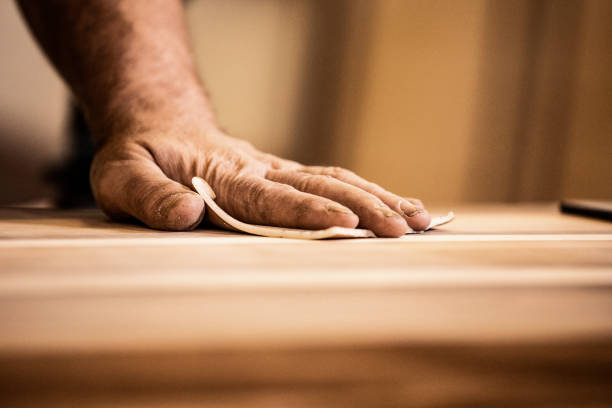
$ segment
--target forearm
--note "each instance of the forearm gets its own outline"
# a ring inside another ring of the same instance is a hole
[[[151,128],[162,130],[179,122],[185,125],[213,126],[213,118],[206,96],[198,79],[192,59],[184,20],[182,3],[178,0],[88,0],[82,1],[60,0],[17,0],[35,36],[57,69],[68,84],[85,113],[96,142],[100,142],[110,135],[145,131]]]

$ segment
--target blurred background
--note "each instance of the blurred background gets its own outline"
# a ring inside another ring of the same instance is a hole
[[[191,0],[186,9],[197,62],[221,122],[232,134],[249,140],[263,150],[308,163],[341,165],[400,194],[422,198],[427,203],[554,200],[564,197],[612,198],[612,0],[565,1],[561,0],[418,0]],[[69,94],[29,35],[12,1],[1,1],[0,14],[0,204],[29,201],[50,195],[49,169],[78,156],[68,134],[75,126],[68,113]],[[73,179],[55,170],[70,184],[87,180],[86,168],[72,166],[81,176]]]

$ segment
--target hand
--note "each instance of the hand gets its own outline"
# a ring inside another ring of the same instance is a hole
[[[247,143],[227,136],[218,130],[211,105],[193,61],[181,2],[158,0],[92,0],[84,2],[36,2],[21,0],[19,4],[35,35],[58,70],[64,78],[85,114],[94,142],[99,146],[90,173],[92,189],[101,208],[110,216],[117,219],[133,217],[154,228],[170,230],[186,230],[195,228],[205,216],[205,206],[202,198],[190,189],[192,176],[201,176],[213,188],[219,205],[232,216],[248,223],[309,229],[320,229],[336,226],[368,228],[380,236],[401,236],[410,228],[421,230],[427,227],[430,217],[419,202],[398,197],[344,169],[305,166],[260,152]]]
[[[195,228],[205,216],[205,205],[201,197],[189,188],[192,176],[201,176],[215,190],[217,203],[232,216],[242,221],[255,224],[308,229],[322,229],[333,226],[354,228],[358,226],[372,230],[377,236],[398,237],[412,229],[425,230],[431,218],[419,200],[401,198],[343,168],[307,166],[260,152],[247,142],[227,136],[220,131],[182,130],[173,129],[157,133],[150,131],[134,134],[109,137],[95,155],[91,170],[91,183],[94,194],[101,208],[113,219],[136,218],[152,228],[167,230],[189,230]]]

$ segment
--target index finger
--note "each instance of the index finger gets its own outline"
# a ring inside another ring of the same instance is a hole
[[[431,221],[431,217],[420,201],[413,199],[409,200],[394,194],[386,190],[380,186],[364,179],[352,172],[343,168],[337,167],[310,166],[299,169],[299,171],[311,174],[327,175],[349,184],[353,185],[380,198],[384,203],[394,211],[402,215],[410,228],[416,231],[422,231],[426,229]]]

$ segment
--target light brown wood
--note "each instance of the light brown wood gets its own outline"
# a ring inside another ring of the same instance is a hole
[[[607,381],[612,375],[612,223],[561,214],[551,205],[457,207],[457,220],[437,231],[394,239],[311,241],[265,238],[207,229],[184,233],[158,232],[134,225],[112,223],[96,210],[66,212],[40,209],[0,208],[0,401],[7,406],[219,406],[410,406],[429,407],[482,404],[512,406],[540,405],[607,406],[612,400]],[[511,390],[520,386],[520,396]]]

